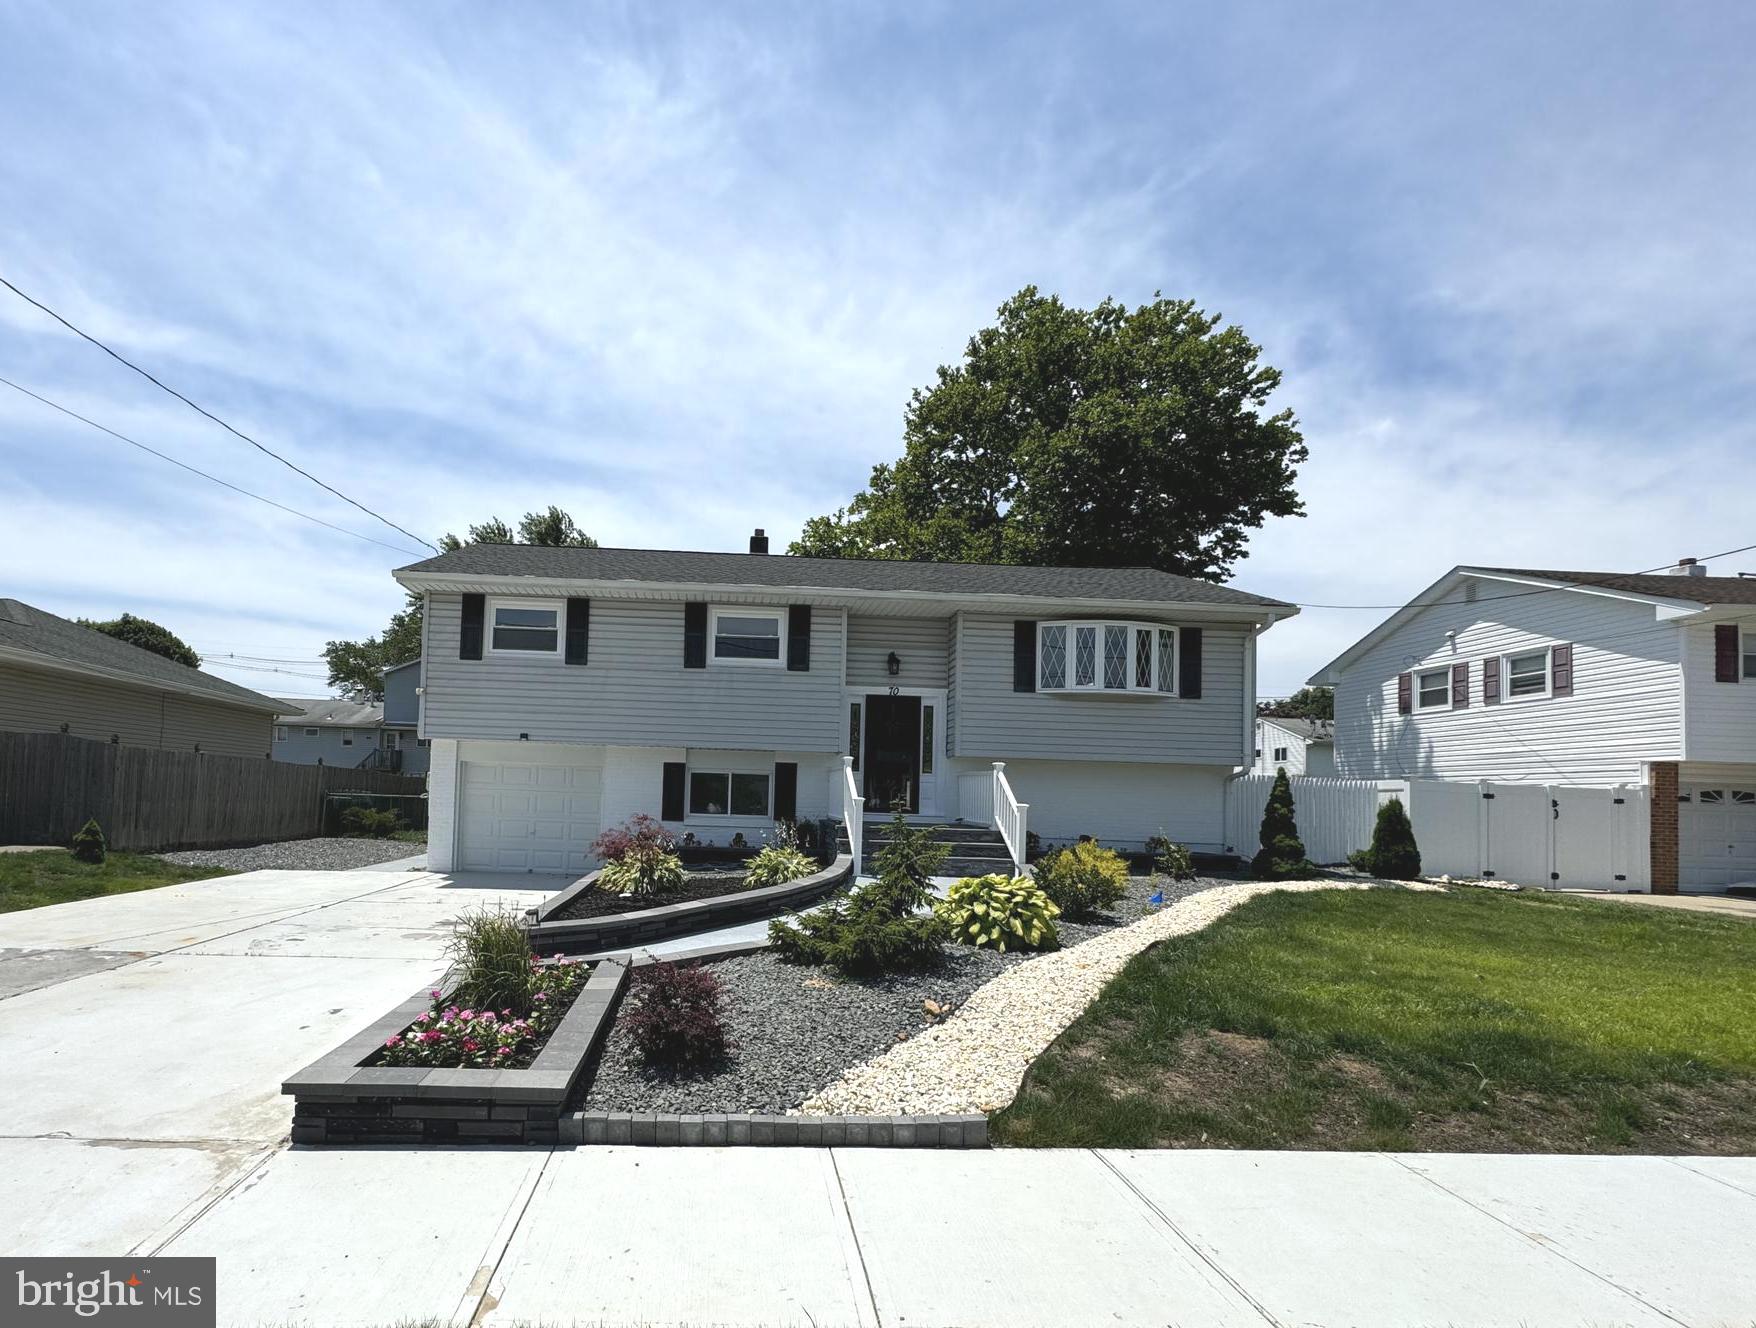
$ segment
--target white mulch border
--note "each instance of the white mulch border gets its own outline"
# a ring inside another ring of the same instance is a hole
[[[1092,1002],[1129,959],[1157,942],[1203,929],[1239,905],[1267,892],[1383,888],[1361,882],[1309,880],[1219,886],[1190,896],[1147,917],[1068,948],[1023,961],[983,985],[947,1020],[859,1065],[801,1105],[799,1113],[892,1115],[988,1113],[1011,1103],[1030,1065]],[[1407,881],[1405,888],[1442,891],[1442,886]]]

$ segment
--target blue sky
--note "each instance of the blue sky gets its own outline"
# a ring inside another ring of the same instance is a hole
[[[1755,541],[1756,216],[1756,10],[1741,4],[631,6],[12,4],[0,12],[0,273],[298,463],[426,537],[557,501],[604,543],[735,550],[757,524],[781,541],[858,490],[872,464],[898,453],[904,401],[1025,283],[1079,302],[1187,296],[1244,327],[1278,368],[1312,451],[1299,483],[1310,513],[1258,531],[1236,584],[1300,602],[1397,604],[1457,562],[1634,569]],[[0,387],[0,590],[65,615],[146,614],[182,633],[227,677],[276,694],[322,694],[321,643],[377,630],[401,599],[387,569],[411,559],[237,498]],[[230,481],[376,538],[401,538],[259,455],[0,290],[0,374]],[[1384,614],[1312,610],[1263,638],[1262,689],[1284,694]],[[228,668],[224,652],[290,661],[278,675]]]

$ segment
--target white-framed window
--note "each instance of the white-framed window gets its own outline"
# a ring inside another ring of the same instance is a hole
[[[1039,691],[1058,692],[1131,693],[1176,696],[1176,628],[1129,621],[1076,621],[1046,622],[1038,624],[1037,685]]]
[[[492,599],[486,608],[490,653],[559,655],[561,648],[561,605],[559,601],[521,598]]]
[[[1284,763],[1289,759],[1288,754],[1289,749],[1283,746],[1274,748],[1271,759],[1276,763]]]
[[[287,726],[276,726],[274,732],[274,739],[278,742],[283,742],[288,740],[289,734],[289,730]]]
[[[1549,696],[1551,688],[1551,650],[1546,647],[1540,649],[1502,656],[1503,689],[1504,697],[1509,700],[1529,699]]]
[[[784,665],[786,641],[786,614],[785,610],[736,606],[713,606],[710,611],[711,656],[718,664],[770,666]]]
[[[1426,670],[1416,674],[1416,708],[1420,710],[1451,707],[1451,668]]]
[[[315,738],[319,736],[320,732],[319,728],[313,726],[303,728],[303,736],[307,738]]]
[[[341,744],[344,746],[350,746],[354,745],[355,739],[355,730],[351,728],[344,728],[341,732]]]
[[[690,770],[687,816],[732,816],[765,818],[769,815],[771,775],[766,772],[749,773],[702,770]]]
[[[1742,661],[1742,677],[1747,680],[1756,680],[1756,629],[1744,629],[1741,635]]]

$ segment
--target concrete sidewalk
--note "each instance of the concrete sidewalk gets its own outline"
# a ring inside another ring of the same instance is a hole
[[[1746,1242],[1756,1218],[1756,1159],[1185,1152],[624,1149],[428,1151],[392,1149],[275,1152],[175,1234],[142,1250],[217,1257],[222,1324],[388,1325],[404,1321],[478,1325],[944,1325],[1067,1328],[1071,1325],[1597,1325],[1739,1325],[1756,1323],[1756,1272]]]

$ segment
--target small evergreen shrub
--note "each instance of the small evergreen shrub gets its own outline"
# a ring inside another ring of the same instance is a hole
[[[1265,807],[1259,836],[1260,850],[1252,862],[1252,875],[1258,880],[1280,880],[1297,878],[1313,870],[1298,833],[1290,781],[1283,766],[1278,772]]]
[[[1157,874],[1176,881],[1192,880],[1196,875],[1190,851],[1186,846],[1159,835],[1147,844],[1152,854],[1154,870]]]
[[[645,813],[638,813],[621,825],[603,831],[592,843],[591,852],[606,863],[617,861],[634,851],[662,850],[669,851],[675,847],[675,838],[659,821]]]
[[[598,888],[623,895],[647,895],[680,888],[687,877],[681,859],[667,848],[644,846],[629,849],[620,856],[604,863],[597,881]]]
[[[397,812],[360,806],[350,806],[343,809],[340,816],[340,823],[343,835],[349,837],[388,838],[403,829],[403,823]]]
[[[1351,863],[1357,857],[1363,860],[1355,865],[1369,874],[1383,879],[1410,880],[1419,877],[1421,870],[1421,859],[1410,820],[1401,799],[1393,796],[1379,809],[1370,849],[1349,857]]]
[[[107,840],[95,818],[90,818],[72,838],[70,853],[77,861],[93,864],[103,864],[107,855]]]
[[[630,1010],[624,1018],[637,1049],[649,1063],[671,1067],[698,1066],[721,1058],[730,1045],[722,1014],[722,985],[716,974],[700,966],[663,962],[633,972]]]
[[[935,904],[935,914],[944,921],[956,941],[997,951],[1051,949],[1058,947],[1058,930],[1054,920],[1062,911],[1039,884],[1028,876],[1013,877],[1003,874],[961,879],[951,886],[946,899]]]
[[[942,862],[948,849],[933,843],[929,834],[908,825],[899,814],[892,823],[892,840],[876,855],[877,878],[857,887],[845,897],[791,921],[777,920],[770,924],[771,947],[782,961],[831,968],[853,977],[924,969],[939,961],[946,936],[945,924],[931,912],[924,912],[932,898],[927,879]]]
[[[1035,868],[1035,882],[1062,914],[1072,919],[1103,912],[1115,905],[1125,894],[1128,881],[1128,864],[1120,855],[1092,841],[1081,841],[1073,846],[1053,851],[1038,861]]]

